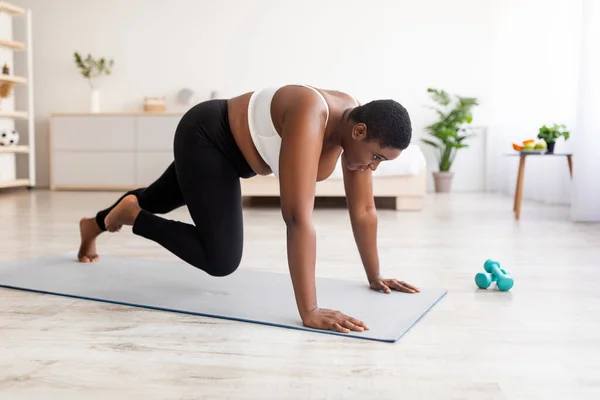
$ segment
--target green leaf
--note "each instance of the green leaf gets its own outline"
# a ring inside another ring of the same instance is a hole
[[[428,88],[428,93],[430,93],[433,100],[441,105],[446,106],[450,104],[451,103],[451,99],[448,93],[442,90],[432,89],[434,88]]]
[[[475,136],[475,134],[466,134],[468,135],[460,136],[456,139],[458,140],[456,141],[461,142],[466,139],[470,137]]]
[[[88,54],[84,60],[79,52],[75,51],[74,54],[74,61],[76,66],[80,71],[81,75],[86,78],[92,80],[92,79],[102,75],[111,75],[111,68],[114,64],[114,60],[111,59],[107,64],[106,58],[102,57],[98,59],[94,59],[91,54]]]
[[[478,104],[477,99],[472,97],[458,97],[460,106],[464,108],[470,108],[473,106],[479,105]]]
[[[440,146],[439,144],[427,139],[421,139],[423,142],[436,148],[440,148]]]

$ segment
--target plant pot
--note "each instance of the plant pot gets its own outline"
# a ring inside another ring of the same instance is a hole
[[[93,113],[99,113],[100,111],[100,90],[96,88],[95,88],[91,90],[90,97],[90,111]]]
[[[433,175],[435,187],[435,191],[439,193],[443,193],[450,192],[451,188],[452,179],[455,173],[447,171],[449,172],[433,172]]]
[[[548,142],[547,145],[547,149],[546,153],[549,154],[553,154],[554,152],[555,142]]]

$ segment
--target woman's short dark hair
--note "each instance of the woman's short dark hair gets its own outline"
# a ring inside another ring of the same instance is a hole
[[[406,109],[399,103],[393,100],[375,100],[363,105],[357,107],[351,111],[350,118],[357,123],[364,123],[367,127],[367,140],[377,139],[382,147],[389,147],[404,150],[409,146],[412,134],[412,130],[410,117]]]

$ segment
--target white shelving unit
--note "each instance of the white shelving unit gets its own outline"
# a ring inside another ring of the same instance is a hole
[[[0,99],[2,106],[0,110],[0,125],[2,129],[15,128],[15,122],[21,120],[27,121],[27,133],[20,131],[20,145],[12,146],[0,146],[0,189],[22,187],[34,187],[36,183],[35,142],[33,99],[32,36],[32,15],[30,10],[0,0],[0,85],[7,83],[14,84],[10,99]],[[14,75],[14,52],[26,52],[26,76]],[[27,110],[15,109],[15,100],[16,92],[15,87],[19,85],[26,85]],[[17,18],[24,19],[26,36],[22,41],[13,38],[13,21]],[[28,176],[20,179],[17,172],[17,156],[28,157]],[[1,69],[4,64],[9,65],[10,73],[5,75]],[[6,175],[14,176],[14,178],[6,179]],[[22,144],[25,138],[27,138],[27,144]],[[11,171],[6,171],[8,163]]]

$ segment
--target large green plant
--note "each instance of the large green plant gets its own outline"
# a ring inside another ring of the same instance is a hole
[[[89,54],[84,59],[78,52],[74,52],[74,61],[77,67],[84,78],[88,79],[91,88],[94,89],[94,79],[102,75],[110,75],[114,64],[114,59],[107,60],[104,58],[95,59]]]
[[[422,141],[436,149],[439,171],[444,172],[449,171],[454,161],[458,149],[469,147],[465,140],[474,134],[468,133],[467,125],[472,122],[472,108],[478,105],[477,99],[472,97],[451,96],[450,94],[443,90],[429,88],[428,92],[437,106],[431,108],[436,110],[438,117],[437,121],[426,127],[427,132],[432,136],[432,139],[422,139]]]

